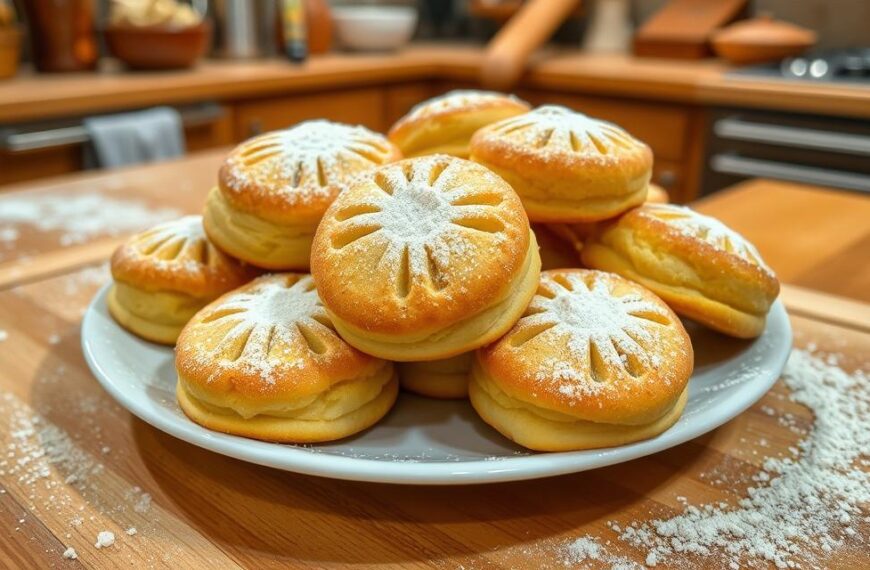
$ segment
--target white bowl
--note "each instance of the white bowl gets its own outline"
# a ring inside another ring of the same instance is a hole
[[[397,49],[409,42],[415,30],[418,14],[416,8],[399,6],[340,6],[332,9],[332,16],[338,39],[345,48],[366,51],[380,51]]]

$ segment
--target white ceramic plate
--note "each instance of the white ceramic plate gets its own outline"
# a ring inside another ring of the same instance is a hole
[[[783,306],[778,300],[772,308],[764,334],[753,342],[730,339],[687,322],[696,358],[687,407],[676,425],[654,439],[610,449],[557,453],[533,453],[516,446],[478,419],[468,402],[440,401],[402,394],[393,410],[382,422],[360,435],[332,444],[301,446],[266,443],[210,431],[188,420],[175,402],[175,375],[173,350],[143,341],[119,327],[111,317],[105,304],[108,285],[97,294],[85,314],[82,326],[82,342],[85,358],[98,381],[121,405],[152,426],[190,443],[232,457],[293,472],[354,480],[410,484],[454,484],[485,483],[538,478],[592,469],[652,454],[699,436],[728,421],[760,399],[774,383],[784,367],[792,342],[790,323]]]

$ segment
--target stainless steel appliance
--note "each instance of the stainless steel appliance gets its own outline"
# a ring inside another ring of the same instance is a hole
[[[711,117],[707,141],[707,162],[702,181],[702,193],[706,194],[748,178],[762,177],[870,193],[870,120],[851,119],[722,108],[715,110]]]
[[[787,58],[779,62],[738,68],[728,73],[733,77],[796,80],[823,82],[870,84],[870,48],[855,48],[851,49],[817,52],[812,52],[802,56]]]

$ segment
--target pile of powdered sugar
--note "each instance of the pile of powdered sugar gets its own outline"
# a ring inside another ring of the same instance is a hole
[[[11,196],[0,201],[0,243],[13,244],[18,240],[20,232],[16,226],[25,225],[33,226],[40,231],[60,231],[59,242],[63,245],[72,245],[82,243],[98,235],[116,235],[145,228],[155,224],[178,216],[179,211],[169,208],[152,208],[139,201],[113,198],[97,193],[66,195]]]
[[[725,562],[729,568],[775,566],[779,568],[820,567],[819,561],[845,543],[864,543],[870,517],[865,513],[870,497],[870,387],[867,369],[849,373],[838,367],[835,357],[822,358],[797,349],[792,355],[783,374],[783,380],[791,391],[791,399],[809,408],[815,415],[813,427],[799,445],[799,458],[768,458],[754,479],[757,484],[736,506],[723,503],[694,506],[687,504],[683,513],[672,518],[632,524],[623,529],[611,524],[625,543],[641,550],[647,566],[696,566],[698,558]],[[592,537],[586,536],[565,545],[564,562],[568,565],[580,564],[589,558],[619,567],[620,560]]]

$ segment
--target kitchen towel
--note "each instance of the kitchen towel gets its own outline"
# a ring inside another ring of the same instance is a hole
[[[159,161],[183,155],[185,151],[184,133],[179,112],[172,107],[157,107],[146,110],[120,114],[85,118],[84,125],[90,137],[95,166],[109,168]]]

